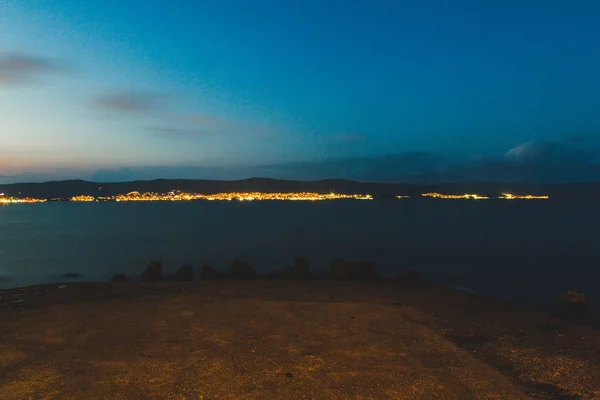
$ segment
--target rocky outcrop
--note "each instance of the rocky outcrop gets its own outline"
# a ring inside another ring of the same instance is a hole
[[[339,258],[333,260],[330,269],[330,274],[331,278],[336,279],[350,279],[349,274],[346,267],[345,260],[343,259]]]
[[[148,266],[142,273],[141,280],[145,282],[153,282],[160,281],[162,277],[162,263],[153,261]]]
[[[558,317],[572,322],[581,323],[586,321],[589,316],[589,312],[585,294],[572,291],[568,291],[563,294],[563,298],[554,314]]]
[[[293,279],[294,277],[294,267],[285,267],[280,271],[279,276],[284,279]]]
[[[377,269],[377,264],[374,262],[348,261],[343,259],[335,259],[332,263],[330,271],[330,275],[332,279],[353,280],[371,280],[380,279],[381,277]]]
[[[377,269],[377,263],[373,262],[350,262],[346,261],[346,267],[350,273],[351,279],[362,280],[371,280],[380,279],[381,277]]]
[[[131,280],[124,274],[116,274],[112,277],[111,281],[114,282],[128,282]]]
[[[213,269],[211,266],[207,265],[203,265],[201,269],[201,274],[200,279],[203,280],[219,280],[223,278],[222,274]]]
[[[300,257],[295,260],[295,263],[293,269],[293,278],[298,279],[309,279],[310,277],[310,273],[309,264],[307,259],[303,257]]]
[[[245,280],[254,279],[258,278],[258,274],[252,265],[243,262],[239,260],[234,260],[231,264],[228,270],[227,277],[231,279]]]
[[[586,298],[585,294],[576,292],[574,291],[566,291],[563,296],[563,300],[565,303],[574,304],[585,304],[586,302]]]
[[[194,277],[194,271],[192,266],[190,265],[182,265],[176,272],[174,278],[179,281],[193,281]]]
[[[285,279],[283,280],[294,279],[306,279],[310,278],[310,272],[307,258],[300,257],[296,259],[293,267],[286,267],[278,271],[262,275],[260,276],[263,278],[272,280]]]

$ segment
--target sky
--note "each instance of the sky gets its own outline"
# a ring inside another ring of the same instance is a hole
[[[499,2],[468,0],[371,0],[0,0],[0,183],[68,179],[107,181],[164,178],[238,179],[256,176],[306,180],[330,178],[406,182],[457,181],[522,181],[533,182],[600,181],[600,3],[596,0],[506,0]]]

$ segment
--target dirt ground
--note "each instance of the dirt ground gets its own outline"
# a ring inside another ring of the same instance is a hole
[[[179,283],[67,283],[0,291],[0,399],[7,399],[413,399],[600,399],[600,332],[440,286],[399,281],[375,283],[316,281],[302,282],[224,281]]]

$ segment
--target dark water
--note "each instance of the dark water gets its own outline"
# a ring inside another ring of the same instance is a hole
[[[224,269],[234,258],[250,261],[261,273],[291,265],[296,256],[308,256],[312,268],[327,267],[335,257],[378,261],[382,270],[388,272],[418,269],[425,278],[443,281],[457,275],[464,276],[464,285],[488,295],[528,305],[543,306],[558,299],[566,289],[585,292],[592,300],[600,294],[600,207],[561,204],[550,201],[455,201],[400,200],[364,202],[352,201],[306,203],[302,202],[273,202],[113,203],[51,203],[32,205],[12,205],[2,208],[0,215],[0,288],[61,280],[60,273],[79,272],[88,280],[106,280],[118,272],[138,275],[150,260],[161,260],[168,271],[188,262],[197,267],[205,263]]]

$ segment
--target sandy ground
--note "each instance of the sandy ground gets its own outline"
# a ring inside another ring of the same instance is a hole
[[[554,320],[548,317],[435,285],[402,282],[368,283],[344,282],[242,282],[224,281],[180,283],[69,283],[0,292],[0,398],[5,399],[415,399],[600,399],[600,332]]]

